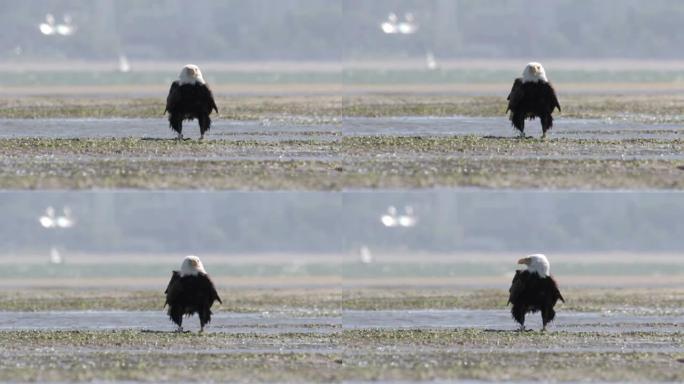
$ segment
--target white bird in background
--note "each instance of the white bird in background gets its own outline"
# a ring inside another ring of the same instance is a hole
[[[76,31],[76,27],[72,23],[72,19],[71,15],[67,14],[66,13],[63,17],[63,23],[61,24],[57,24],[56,27],[57,34],[64,36],[69,36],[73,35]]]
[[[397,15],[394,13],[390,13],[388,16],[386,21],[382,22],[380,26],[382,30],[385,34],[394,34],[398,33],[398,27],[397,23],[398,19]]]
[[[436,59],[434,55],[430,50],[426,54],[426,65],[428,70],[434,70],[438,69],[438,65]]]
[[[58,250],[54,247],[52,247],[50,251],[50,263],[53,264],[59,264],[63,263],[63,259],[60,254]]]
[[[367,246],[362,246],[360,249],[359,254],[360,252],[360,258],[361,262],[365,264],[369,264],[373,262],[373,258],[372,254],[370,250]]]
[[[74,220],[71,214],[71,209],[68,207],[64,207],[63,210],[63,215],[58,217],[57,218],[57,227],[62,228],[71,228],[74,224]]]
[[[405,207],[404,208],[404,215],[399,216],[398,219],[399,225],[403,227],[412,227],[416,225],[417,221],[417,219],[414,214],[412,206],[407,206]]]
[[[72,16],[66,13],[63,17],[63,22],[59,24],[56,24],[56,20],[53,14],[48,13],[45,17],[45,21],[39,25],[39,29],[42,34],[48,36],[56,35],[67,36],[71,36],[76,32],[77,28],[72,22]]]
[[[45,214],[38,219],[42,227],[47,228],[70,228],[76,223],[71,214],[71,211],[69,207],[64,207],[62,216],[55,216],[55,210],[51,205],[45,209]]]
[[[399,22],[399,19],[396,14],[393,12],[388,15],[387,19],[380,24],[381,30],[386,34],[413,34],[417,32],[420,26],[416,23],[415,16],[411,13],[405,13],[403,21]]]
[[[52,228],[56,225],[55,214],[54,208],[52,206],[48,206],[46,209],[45,214],[39,218],[39,221],[42,227],[47,228]]]
[[[405,206],[404,210],[402,215],[399,215],[396,206],[389,206],[386,213],[381,216],[380,220],[384,226],[389,228],[398,226],[408,228],[412,227],[416,225],[418,220],[414,213],[413,206]]]
[[[412,34],[416,33],[419,28],[418,24],[415,21],[415,16],[411,13],[406,13],[404,16],[404,21],[397,25],[400,34]]]
[[[131,71],[131,67],[129,62],[126,56],[121,54],[120,56],[119,54],[119,63],[118,68],[119,72],[126,73],[130,72]]]
[[[387,208],[387,213],[381,216],[380,220],[385,227],[394,227],[398,225],[397,211],[396,207],[392,206],[391,206]]]
[[[55,19],[53,15],[49,13],[45,15],[45,22],[40,24],[39,25],[40,32],[45,35],[54,35],[56,32],[55,23]]]

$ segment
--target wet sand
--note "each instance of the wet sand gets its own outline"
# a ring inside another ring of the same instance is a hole
[[[681,125],[684,120],[684,97],[665,94],[568,94],[562,96],[563,113],[556,115],[556,125],[546,141],[540,141],[538,121],[528,122],[529,140],[518,140],[506,117],[505,91],[499,96],[464,97],[452,94],[364,94],[349,96],[219,97],[221,114],[204,142],[197,142],[197,124],[186,124],[186,141],[177,144],[163,117],[163,98],[100,98],[59,97],[1,98],[0,119],[0,149],[3,153],[0,189],[84,189],[103,188],[244,190],[322,190],[449,187],[575,189],[683,189]]]
[[[206,140],[210,141],[219,140],[242,141],[253,140],[267,142],[294,140],[336,141],[343,137],[414,137],[439,138],[455,136],[508,137],[517,139],[517,133],[510,127],[505,119],[498,117],[475,117],[461,116],[439,117],[407,116],[403,117],[346,117],[342,123],[334,124],[301,123],[266,119],[261,121],[216,120]],[[167,140],[173,138],[170,129],[157,119],[117,118],[110,119],[0,119],[0,139],[34,138],[55,139],[84,139],[131,138]],[[553,139],[575,139],[611,141],[625,141],[643,139],[675,140],[684,138],[680,124],[654,123],[592,119],[571,119],[559,119],[552,131]],[[196,124],[190,122],[185,124],[186,138],[197,139],[198,134]],[[540,126],[536,120],[527,123],[527,135],[540,136]]]
[[[85,189],[102,188],[248,190],[334,190],[362,188],[415,188],[448,187],[579,189],[683,189],[682,156],[684,148],[676,130],[655,128],[649,133],[618,129],[600,139],[560,138],[519,140],[513,136],[453,135],[427,136],[345,136],[319,127],[307,131],[275,133],[272,125],[260,133],[236,138],[212,134],[215,140],[178,142],[171,138],[152,137],[130,138],[12,138],[0,140],[0,149],[3,153],[0,189]],[[634,139],[635,135],[658,137],[647,139]],[[614,134],[627,137],[615,140]]]
[[[510,331],[512,327],[510,312],[505,310],[464,310],[460,309],[446,310],[390,310],[368,311],[344,310],[342,324],[344,329],[476,329],[495,331]],[[599,332],[608,333],[641,332],[676,333],[681,332],[684,325],[684,311],[678,315],[661,316],[635,315],[631,314],[604,312],[606,313],[588,312],[580,313],[563,311],[559,313],[550,329],[556,332]],[[542,327],[540,315],[528,315],[526,323],[526,328],[539,331]],[[680,346],[675,351],[684,353],[684,346]]]
[[[319,296],[300,291],[281,302],[279,309],[259,310],[260,304],[247,296],[236,295],[243,304],[252,302],[256,311],[237,313],[220,306],[215,309],[214,319],[204,334],[197,334],[197,318],[186,319],[190,333],[176,333],[161,309],[140,311],[82,310],[22,312],[0,312],[0,342],[4,347],[0,354],[0,379],[51,381],[167,381],[201,380],[352,382],[383,381],[433,382],[442,380],[519,381],[542,380],[583,381],[646,381],[675,382],[683,379],[680,360],[684,352],[684,315],[681,311],[682,290],[634,290],[627,292],[602,289],[565,291],[569,303],[584,296],[594,309],[577,311],[559,304],[557,319],[544,334],[539,331],[539,317],[530,314],[528,324],[532,331],[519,333],[505,306],[505,291],[461,291],[455,295],[470,295],[469,303],[485,303],[499,308],[465,309],[456,304],[444,309],[408,309],[409,298],[426,298],[428,305],[436,304],[434,292],[422,290],[410,292],[385,289],[354,291],[355,297],[366,297],[384,309],[345,309],[349,301],[338,301],[343,311],[333,315],[307,314]],[[300,296],[313,298],[314,302],[303,305],[292,302]],[[41,291],[28,291],[25,301],[41,297]],[[195,368],[191,370],[178,368],[179,359]],[[380,296],[394,293],[404,301]],[[71,291],[72,298],[83,295],[83,291]],[[616,304],[623,309],[615,312]]]
[[[146,332],[173,332],[176,327],[168,318],[164,311],[60,311],[38,312],[18,312],[0,311],[0,331],[25,331],[36,330],[55,331],[111,331],[136,330]],[[263,311],[259,313],[232,313],[215,310],[216,312],[212,318],[211,326],[206,328],[205,332],[238,333],[276,334],[287,333],[330,333],[341,327],[340,317],[320,316],[311,317],[303,309],[285,313]],[[198,332],[200,323],[196,317],[184,318],[184,331]]]

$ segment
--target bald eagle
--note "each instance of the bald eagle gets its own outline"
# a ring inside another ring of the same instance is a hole
[[[542,139],[546,137],[546,133],[553,126],[553,120],[552,113],[556,107],[560,112],[561,108],[554,89],[546,77],[545,71],[541,64],[534,62],[530,62],[525,68],[521,78],[516,78],[511,91],[508,97],[508,107],[506,112],[511,112],[509,117],[513,125],[520,133],[520,137],[525,137],[524,131],[525,119],[533,119],[536,117],[540,117],[542,128]]]
[[[511,313],[513,317],[520,325],[520,331],[524,330],[525,315],[529,312],[533,313],[540,311],[542,316],[543,326],[542,330],[546,330],[546,325],[554,319],[555,315],[554,306],[559,299],[565,302],[554,279],[550,274],[550,265],[546,257],[540,254],[534,254],[518,260],[518,264],[523,264],[528,267],[524,270],[517,270],[513,280],[509,292],[510,294],[508,304],[512,304]]]
[[[195,256],[186,256],[182,262],[180,271],[173,271],[171,279],[165,291],[166,297],[165,306],[168,305],[168,315],[173,322],[178,326],[178,331],[182,332],[182,325],[183,315],[192,315],[198,312],[201,326],[200,332],[204,331],[204,326],[211,321],[211,307],[215,301],[222,302],[213,283],[206,272],[200,259]]]
[[[171,84],[164,113],[169,112],[168,118],[170,126],[177,134],[179,140],[183,139],[182,130],[182,126],[183,120],[189,120],[198,119],[201,135],[200,139],[203,139],[205,133],[210,130],[211,122],[210,115],[213,109],[218,114],[218,110],[211,90],[204,80],[200,69],[196,65],[188,64],[181,71],[178,79]]]

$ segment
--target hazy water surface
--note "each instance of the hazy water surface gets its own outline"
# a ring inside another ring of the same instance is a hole
[[[166,277],[170,268],[175,268],[182,255],[195,254],[207,259],[214,273],[225,277],[313,276],[383,277],[390,278],[431,277],[506,276],[514,269],[517,256],[541,251],[553,257],[555,273],[585,276],[661,276],[671,278],[684,274],[684,238],[684,195],[677,192],[553,192],[440,189],[411,191],[277,192],[185,192],[82,191],[0,192],[0,240],[4,246],[0,256],[0,278],[113,278],[124,276],[133,278]],[[73,225],[67,228],[41,226],[49,207],[54,209],[53,220],[70,219]]]

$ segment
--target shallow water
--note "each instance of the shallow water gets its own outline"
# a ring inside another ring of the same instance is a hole
[[[157,119],[142,119],[136,118],[128,119],[118,118],[96,119],[0,119],[0,138],[19,138],[23,137],[42,138],[123,138],[174,139],[175,135],[164,118]],[[310,140],[334,140],[338,134],[340,128],[330,124],[307,125],[267,120],[252,121],[215,120],[205,139],[212,140],[243,140],[276,141],[303,139]],[[199,135],[199,129],[196,122],[185,122],[183,132],[185,138],[197,139]]]
[[[505,310],[469,310],[456,309],[452,310],[392,310],[370,311],[343,311],[342,329],[413,329],[436,328],[461,328],[482,329],[500,331],[516,330],[516,324],[511,318],[510,312]],[[682,332],[684,328],[684,314],[671,316],[640,316],[621,313],[572,312],[558,311],[555,321],[549,326],[549,330],[553,330],[569,332],[591,332],[612,333],[635,332],[656,332],[667,333]],[[526,320],[526,328],[536,330],[541,329],[541,317],[538,313],[527,315]]]
[[[0,330],[88,330],[92,331],[105,330],[126,330],[135,329],[153,332],[161,332],[174,331],[176,328],[163,311],[156,312],[150,311],[57,311],[35,312],[6,312],[0,311]],[[238,313],[216,312],[212,317],[212,321],[206,328],[207,332],[272,334],[291,333],[331,333],[339,330],[341,322],[340,317],[316,317],[279,313]],[[184,318],[184,329],[195,332],[199,329],[199,321],[197,315],[189,318]]]
[[[351,136],[387,135],[392,136],[443,136],[466,135],[508,137],[517,136],[506,117],[423,117],[385,117],[379,118],[345,117],[340,125],[311,123],[304,124],[274,120],[249,121],[215,120],[207,139],[277,141],[298,139],[335,140],[341,134]],[[163,118],[157,119],[0,119],[0,138],[34,137],[51,138],[118,138],[129,137],[169,139],[175,137]],[[557,118],[549,136],[553,138],[577,138],[610,140],[658,138],[665,140],[682,138],[681,126],[676,124],[653,124],[621,120],[577,119]],[[187,122],[184,126],[185,138],[196,138],[200,135],[196,122]],[[526,134],[538,137],[541,132],[538,120],[526,122]]]
[[[398,136],[445,136],[468,135],[504,137],[516,137],[517,133],[510,125],[506,117],[474,117],[454,116],[452,117],[417,117],[345,118],[343,124],[343,131],[345,135],[358,136],[377,135]],[[552,138],[573,138],[613,140],[658,138],[665,139],[683,138],[679,130],[682,126],[673,124],[649,124],[629,121],[615,120],[583,119],[571,119],[557,118],[548,136]],[[526,121],[526,135],[531,136],[541,136],[540,120]]]
[[[308,316],[304,314],[279,312],[245,313],[215,312],[207,332],[272,334],[291,333],[332,333],[340,330],[367,329],[478,329],[496,331],[509,331],[517,329],[517,325],[511,318],[510,312],[506,310],[480,310],[451,309],[447,310],[380,310],[376,311],[344,310],[341,316]],[[163,311],[57,311],[23,312],[0,311],[0,330],[119,330],[136,329],[151,332],[174,331],[175,327]],[[640,332],[674,333],[684,331],[684,314],[668,315],[639,315],[616,312],[603,313],[595,312],[570,312],[560,310],[555,320],[549,327],[549,331],[615,333]],[[526,328],[536,330],[541,329],[541,319],[539,313],[527,315]],[[184,318],[184,330],[196,331],[199,327],[198,317]]]

